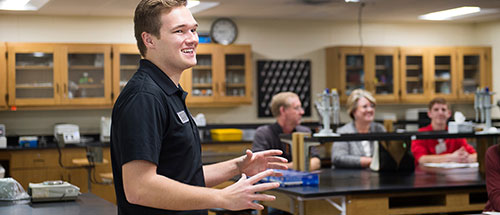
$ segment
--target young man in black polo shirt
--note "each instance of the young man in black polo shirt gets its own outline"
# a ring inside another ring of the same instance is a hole
[[[262,209],[263,206],[253,201],[271,201],[276,197],[255,193],[278,187],[278,183],[254,184],[262,178],[274,174],[269,168],[286,169],[286,159],[278,157],[282,152],[277,149],[254,153],[247,149],[246,155],[221,163],[203,166],[201,160],[201,148],[196,126],[185,104],[186,94],[178,84],[182,71],[196,65],[196,48],[198,44],[197,23],[186,6],[186,0],[142,0],[137,7],[134,18],[136,39],[143,59],[138,70],[121,93],[114,106],[112,115],[111,152],[116,195],[119,214],[207,214],[207,208],[224,208],[233,210],[252,209]],[[225,181],[239,174],[243,175],[238,182],[222,190],[207,188]],[[247,179],[245,175],[254,176]]]

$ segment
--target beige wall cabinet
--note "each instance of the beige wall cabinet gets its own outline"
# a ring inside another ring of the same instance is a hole
[[[0,55],[3,57],[0,57],[0,110],[8,109],[7,108],[7,71],[6,60],[5,56],[6,50],[5,43],[1,42],[0,43]]]
[[[133,44],[116,44],[112,46],[113,52],[113,102],[117,99],[119,94],[126,84],[137,70],[139,66],[139,62],[141,58],[137,45]]]
[[[49,44],[27,43],[7,43],[8,57],[8,73],[9,85],[8,89],[9,99],[8,104],[11,106],[43,106],[66,105],[111,105],[111,45],[89,44]]]
[[[399,98],[398,94],[399,90],[398,55],[398,47],[333,47],[326,50],[327,74],[327,88],[336,88],[339,93],[342,102],[345,102],[353,90],[360,88],[370,91],[379,102],[397,102]]]
[[[202,106],[211,105],[216,106],[223,105],[239,105],[243,103],[251,103],[252,99],[252,92],[251,45],[230,45],[226,46],[217,44],[199,44],[197,50],[197,65],[192,68],[185,71],[181,78],[181,85],[189,94],[186,102],[192,106]]]
[[[9,157],[9,168],[10,176],[17,180],[26,190],[29,183],[38,183],[49,180],[64,180],[79,187],[81,192],[88,192],[88,183],[87,170],[82,167],[76,167],[72,162],[72,158],[86,158],[86,152],[85,148],[77,148],[67,149],[63,148],[61,151],[61,161],[64,166],[70,168],[62,168],[59,164],[59,154],[57,149],[21,150],[17,150],[3,151],[4,155],[2,157]],[[8,155],[4,156],[6,152]]]

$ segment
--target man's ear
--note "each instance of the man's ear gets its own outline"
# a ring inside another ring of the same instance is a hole
[[[153,48],[155,45],[155,41],[153,39],[153,35],[150,35],[152,34],[146,32],[142,32],[141,34],[142,40],[145,46],[149,49]]]
[[[433,119],[431,117],[431,112],[430,108],[427,112],[427,117],[428,115],[429,119]]]
[[[285,110],[285,106],[281,106],[279,109],[280,111],[280,115],[284,115],[283,114]]]

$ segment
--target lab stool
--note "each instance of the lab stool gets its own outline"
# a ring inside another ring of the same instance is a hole
[[[214,212],[215,212],[216,215],[252,215],[255,210],[249,209],[245,210],[233,211],[221,208],[211,208],[213,209],[209,209],[209,211]]]

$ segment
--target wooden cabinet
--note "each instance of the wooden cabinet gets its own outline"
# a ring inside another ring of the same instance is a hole
[[[86,158],[86,152],[85,148],[63,148],[60,155],[57,149],[19,150],[11,150],[3,153],[9,153],[9,170],[10,176],[17,180],[26,190],[29,183],[38,183],[49,180],[64,180],[79,187],[81,192],[88,192],[88,184],[87,169],[75,166],[72,162],[72,158]],[[59,156],[64,167],[64,168],[59,165]]]
[[[50,44],[28,43],[7,43],[8,55],[8,73],[9,85],[8,89],[9,99],[8,104],[11,106],[42,106],[65,105],[111,105],[111,49],[110,45],[91,44]]]
[[[369,90],[380,103],[396,103],[394,102],[424,104],[436,97],[442,97],[451,102],[472,102],[474,98],[474,93],[477,87],[492,87],[491,58],[491,48],[484,47],[364,47],[334,47],[326,49],[327,63],[327,88],[337,88],[342,102],[346,101],[352,90],[359,88]]]
[[[5,43],[1,42],[0,43],[0,57],[1,55],[0,59],[0,110],[7,109],[7,73],[6,60],[4,56],[5,56],[6,50]]]
[[[137,70],[139,66],[139,62],[141,58],[137,45],[129,44],[116,44],[112,46],[113,52],[113,102],[117,99],[119,94],[123,88]]]
[[[187,99],[187,103],[192,106],[202,106],[211,105],[215,106],[234,105],[239,105],[243,103],[251,103],[252,99],[251,48],[249,45],[230,45],[226,46],[217,44],[200,44],[197,49],[197,65],[192,68],[185,71],[181,78],[181,85],[189,94]]]
[[[481,88],[488,87],[492,88],[492,79],[491,48],[489,47],[461,47],[457,49],[458,67],[458,76],[457,81],[458,97],[459,101],[470,102],[474,100],[474,93],[479,86]]]
[[[339,93],[341,101],[345,102],[352,91],[359,88],[364,89],[371,92],[378,101],[383,102],[394,102],[398,101],[399,84],[398,61],[398,47],[334,47],[326,49],[327,75],[327,88],[336,88]]]
[[[452,47],[420,48],[421,47],[405,47],[401,49],[401,91],[401,101],[407,103],[426,103],[436,97],[443,97],[450,101],[457,101],[457,76],[458,76],[456,56],[456,49]]]

